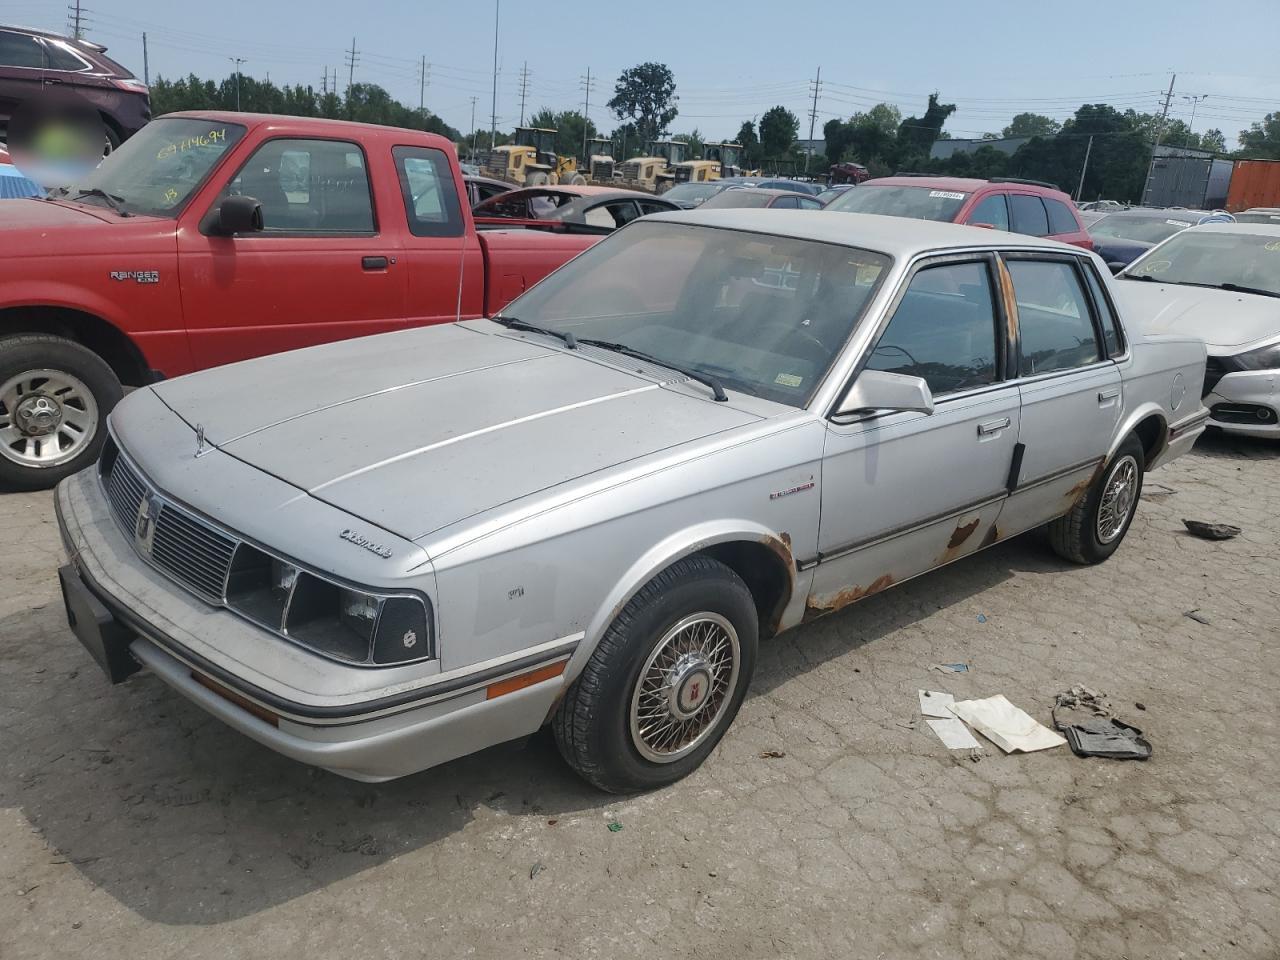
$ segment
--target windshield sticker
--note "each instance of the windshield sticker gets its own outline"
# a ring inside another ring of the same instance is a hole
[[[175,188],[171,187],[164,192],[164,199],[168,205],[174,204],[179,198],[178,192]]]
[[[157,154],[157,160],[165,160],[179,153],[196,148],[226,143],[227,130],[224,128],[220,130],[212,130],[207,133],[191,136],[177,143],[170,143],[164,146]]]
[[[1189,227],[1193,225],[1189,222],[1181,221],[1182,220],[1167,219],[1165,222],[1170,225],[1182,227]]]
[[[1138,272],[1145,274],[1158,274],[1167,271],[1171,266],[1171,261],[1167,260],[1156,260],[1143,265]]]
[[[1264,245],[1264,250],[1271,252],[1280,252],[1280,240],[1278,240],[1269,242]]]
[[[800,387],[803,382],[803,377],[794,374],[780,373],[775,379],[775,383],[779,385],[795,388]]]
[[[934,198],[958,200],[964,200],[965,194],[961,192],[957,192],[934,190],[929,191],[929,197]]]

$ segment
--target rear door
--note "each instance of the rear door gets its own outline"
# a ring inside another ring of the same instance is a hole
[[[1092,267],[1079,256],[1038,253],[1006,253],[1003,262],[1016,306],[1016,367],[1022,404],[1019,442],[1023,449],[1016,485],[1000,519],[1003,534],[1014,534],[1065,514],[1087,491],[1108,450],[1122,407],[1122,382],[1118,367],[1108,354],[1116,349],[1114,333],[1105,339],[1086,273]]]
[[[44,56],[42,46],[36,38],[23,33],[0,29],[0,121],[7,127],[9,119],[21,104],[34,99],[41,94]]]
[[[188,335],[196,367],[206,367],[314,344],[381,332],[402,326],[405,307],[405,271],[400,263],[399,234],[384,227],[390,211],[374,209],[368,157],[359,143],[337,139],[279,137],[261,143],[208,208],[212,211],[226,194],[252,196],[262,204],[264,231],[232,237],[211,236],[206,220],[197,227],[188,221],[179,232],[179,258]]]

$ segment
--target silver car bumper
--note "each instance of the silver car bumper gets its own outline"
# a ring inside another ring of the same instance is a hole
[[[1213,391],[1203,399],[1211,411],[1210,425],[1236,434],[1261,438],[1280,439],[1280,371],[1272,370],[1228,372],[1215,385]],[[1267,418],[1265,422],[1257,418],[1258,411],[1265,411]],[[1230,419],[1226,418],[1230,410]]]
[[[286,756],[356,780],[381,781],[417,772],[487,747],[531,734],[546,720],[563,689],[562,672],[580,637],[568,637],[513,656],[438,675],[410,689],[369,690],[365,700],[334,702],[304,695],[284,696],[258,681],[201,655],[199,637],[231,631],[251,631],[262,644],[281,642],[230,613],[207,606],[141,562],[112,519],[92,469],[61,483],[56,496],[57,516],[70,563],[61,573],[72,630],[117,682],[140,663],[184,696],[245,735]],[[349,669],[312,655],[306,665],[314,672]]]

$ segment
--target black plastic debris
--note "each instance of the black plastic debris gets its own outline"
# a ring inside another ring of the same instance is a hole
[[[1201,521],[1184,519],[1183,523],[1189,533],[1202,539],[1217,541],[1227,540],[1239,535],[1243,530],[1239,527],[1226,524],[1210,523]]]
[[[1141,730],[1120,720],[1114,716],[1104,694],[1083,686],[1077,685],[1056,696],[1052,714],[1055,728],[1065,737],[1072,751],[1078,756],[1144,760],[1152,756],[1152,745],[1143,738]]]

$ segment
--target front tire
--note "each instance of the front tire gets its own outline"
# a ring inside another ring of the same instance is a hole
[[[102,359],[82,345],[61,337],[39,334],[0,338],[0,487],[11,490],[46,489],[95,461],[105,440],[105,418],[124,393],[115,373]]]
[[[1131,434],[1122,443],[1094,484],[1066,515],[1048,524],[1047,529],[1050,545],[1059,556],[1078,564],[1096,564],[1105,560],[1116,551],[1131,525],[1141,493],[1145,466],[1145,456],[1142,444]]]
[[[696,555],[676,562],[645,585],[617,616],[558,709],[551,725],[562,756],[583,778],[604,791],[619,793],[653,789],[675,782],[695,770],[714,749],[738,713],[755,667],[759,627],[757,610],[747,586],[734,571],[712,558]]]

